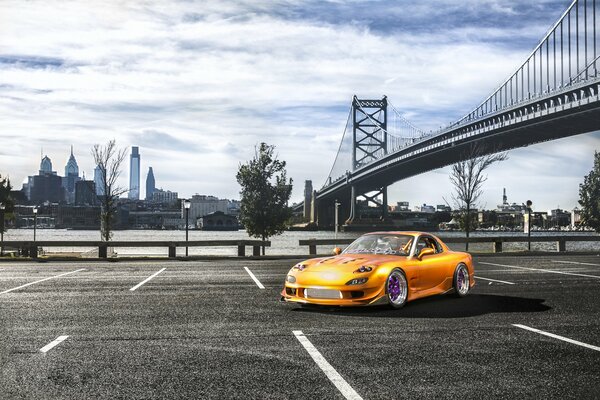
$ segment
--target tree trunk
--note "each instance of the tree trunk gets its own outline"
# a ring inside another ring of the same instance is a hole
[[[263,243],[262,247],[262,254],[264,257],[265,253],[265,246]],[[263,234],[262,239],[263,242],[267,239],[266,238]]]
[[[470,232],[470,206],[467,206],[467,212],[465,220],[465,229],[467,241],[465,244],[465,248],[467,252],[469,249],[469,244],[468,240]]]

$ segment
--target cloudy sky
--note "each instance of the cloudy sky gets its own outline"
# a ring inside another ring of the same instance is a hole
[[[275,145],[295,183],[292,201],[301,199],[305,179],[311,179],[318,188],[325,181],[340,142],[352,96],[380,98],[384,94],[405,117],[424,130],[436,129],[459,119],[493,91],[518,66],[569,4],[571,0],[490,0],[374,1],[195,1],[191,0],[147,1],[20,1],[0,0],[0,174],[10,176],[16,186],[39,168],[41,148],[52,159],[54,168],[62,175],[72,143],[81,171],[92,177],[91,146],[114,138],[121,147],[140,146],[143,183],[149,166],[153,167],[158,187],[178,191],[182,198],[196,193],[239,198],[235,174],[239,163],[252,157],[255,144],[263,141]],[[530,198],[537,209],[572,208],[577,204],[579,183],[592,166],[593,151],[600,148],[600,134],[594,133],[511,151],[509,160],[490,169],[483,205],[492,208],[501,200],[502,188],[506,186],[510,201],[521,203]],[[397,183],[390,190],[390,204],[403,199],[415,204],[441,204],[451,191],[446,168]],[[128,183],[128,165],[123,174],[123,184]]]

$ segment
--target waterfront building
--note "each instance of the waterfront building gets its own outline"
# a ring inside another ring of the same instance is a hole
[[[571,224],[571,214],[567,211],[566,211],[559,208],[551,210],[548,217],[548,221],[549,227],[558,228],[572,225]]]
[[[409,211],[409,202],[403,201],[398,201],[396,205],[396,211]]]
[[[497,205],[497,211],[502,212],[514,213],[515,212],[522,212],[526,210],[526,206],[523,204],[519,204],[515,203],[509,204],[507,199],[506,190],[504,187],[503,192],[503,199],[502,204]]]
[[[581,223],[581,212],[576,206],[571,212],[571,227],[572,229],[576,229],[580,227]]]
[[[435,213],[436,210],[435,207],[434,207],[430,205],[424,204],[420,206],[415,206],[415,207],[414,211],[418,212],[427,213]]]
[[[154,190],[151,198],[151,202],[155,203],[166,204],[172,204],[178,202],[178,192],[173,192],[168,190],[164,190],[162,189],[156,189]]]
[[[190,221],[195,221],[199,218],[214,212],[220,211],[227,214],[229,202],[227,199],[220,199],[214,196],[201,195],[195,194],[190,200],[189,217]],[[184,219],[185,217],[185,210],[182,201],[181,210],[181,214]]]
[[[220,211],[219,211],[208,214],[202,217],[198,218],[197,223],[197,227],[203,230],[214,231],[235,231],[239,229],[238,221],[236,217],[231,215],[228,215]]]
[[[145,199],[148,201],[153,199],[153,194],[156,189],[155,184],[155,178],[153,172],[153,168],[149,166],[149,169],[146,180],[146,195]]]
[[[103,196],[104,194],[104,183],[103,174],[101,169],[100,166],[96,166],[94,170],[94,179],[96,194],[98,196]]]
[[[129,223],[129,227],[140,229],[178,229],[184,225],[184,221],[181,217],[180,212],[176,210],[172,211],[155,210],[153,211],[131,211],[128,213]]]
[[[140,161],[141,157],[139,151],[139,147],[135,146],[132,146],[132,152],[130,156],[130,180],[128,198],[131,200],[140,200]]]
[[[100,207],[96,206],[82,205],[84,206],[62,205],[58,207],[58,211],[56,219],[56,228],[61,229],[69,228],[72,229],[100,229]]]

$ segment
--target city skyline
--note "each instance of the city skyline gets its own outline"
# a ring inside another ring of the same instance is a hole
[[[89,148],[115,138],[119,147],[139,146],[144,155],[139,172],[152,165],[160,174],[162,185],[187,197],[199,192],[226,198],[240,198],[235,176],[238,164],[254,156],[253,146],[261,141],[276,145],[280,158],[288,162],[288,174],[295,182],[292,201],[302,201],[304,180],[311,180],[319,190],[333,161],[344,128],[351,95],[379,97],[385,93],[404,116],[426,131],[451,123],[478,104],[517,67],[570,2],[550,0],[533,5],[515,1],[432,2],[411,4],[413,13],[409,18],[402,13],[404,5],[376,2],[367,5],[320,2],[240,5],[236,3],[174,3],[167,9],[157,3],[100,6],[56,3],[5,3],[0,21],[0,109],[5,117],[0,123],[0,140],[7,145],[0,149],[0,173],[10,175],[16,188],[39,167],[34,148],[42,147],[56,165],[63,165],[63,149],[74,143],[80,171],[94,171]],[[491,167],[481,206],[495,208],[505,186],[511,202],[521,203],[531,199],[537,209],[572,208],[577,205],[579,183],[592,167],[594,150],[600,148],[600,134],[596,132],[510,151],[508,161]],[[451,189],[446,168],[404,180],[390,187],[388,202],[409,201],[411,205],[450,202]],[[129,165],[124,165],[121,186],[129,188]]]

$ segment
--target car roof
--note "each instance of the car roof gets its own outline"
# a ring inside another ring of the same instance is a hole
[[[430,234],[426,232],[414,231],[378,231],[376,232],[372,232],[364,234],[367,235],[372,235],[377,234],[381,235],[390,234],[395,235],[393,234],[399,235],[403,235],[418,236],[423,234],[427,235],[431,235]]]

